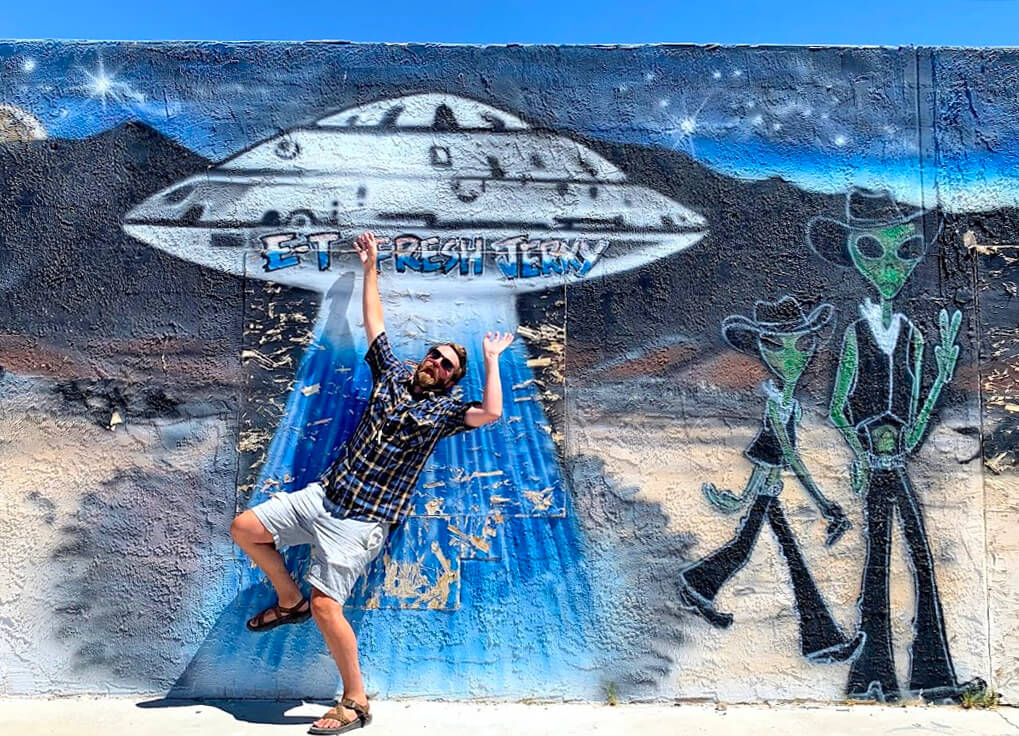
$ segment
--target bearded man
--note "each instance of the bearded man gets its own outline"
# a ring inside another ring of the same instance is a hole
[[[387,338],[378,286],[378,240],[367,231],[354,241],[364,269],[363,316],[369,346],[365,359],[371,369],[373,385],[368,403],[355,429],[322,479],[296,492],[280,494],[236,517],[231,528],[232,538],[270,579],[279,601],[247,622],[249,630],[262,631],[314,617],[339,669],[343,685],[342,699],[308,730],[313,734],[333,734],[368,725],[371,717],[359,665],[356,635],[343,613],[343,605],[357,579],[379,553],[391,528],[407,516],[420,472],[440,439],[493,422],[501,416],[503,400],[498,358],[513,340],[513,334],[488,333],[483,340],[485,379],[482,402],[464,402],[450,395],[450,390],[467,372],[467,354],[463,347],[451,342],[434,345],[415,368],[408,367],[395,356]],[[303,596],[279,554],[282,547],[313,544],[313,560],[306,578],[312,588],[310,600]]]

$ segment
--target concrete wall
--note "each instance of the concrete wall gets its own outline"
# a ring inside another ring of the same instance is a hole
[[[422,476],[413,512],[350,600],[370,690],[385,696],[606,699],[944,699],[985,681],[1012,700],[1019,696],[1019,667],[1012,636],[1018,605],[1015,477],[1017,276],[1015,53],[966,50],[646,47],[617,48],[25,43],[0,45],[0,462],[5,537],[0,562],[0,694],[152,692],[172,696],[307,696],[332,694],[337,674],[313,624],[251,636],[242,621],[273,599],[265,582],[232,545],[226,529],[237,512],[316,478],[355,423],[369,386],[352,234],[369,227],[385,238],[379,264],[387,324],[398,354],[412,360],[440,338],[466,343],[473,360],[462,394],[480,396],[480,334],[514,328],[521,337],[503,360],[506,413],[500,423],[442,442]],[[286,553],[297,575],[309,564],[307,547]]]

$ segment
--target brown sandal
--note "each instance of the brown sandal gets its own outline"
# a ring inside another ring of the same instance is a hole
[[[310,602],[307,598],[303,597],[298,603],[291,607],[282,607],[278,603],[264,610],[245,623],[249,631],[258,632],[266,631],[284,624],[299,623],[306,620],[310,617]],[[265,618],[272,611],[276,617],[266,623]],[[298,610],[307,605],[305,610]]]
[[[372,719],[368,702],[362,705],[348,698],[344,698],[335,706],[321,716],[319,720],[330,719],[338,721],[340,726],[329,728],[311,726],[308,731],[309,734],[323,736],[343,733],[358,728],[362,728],[370,723]],[[356,717],[348,720],[340,708],[346,708],[355,712]]]

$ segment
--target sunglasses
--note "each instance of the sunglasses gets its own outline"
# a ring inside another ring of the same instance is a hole
[[[433,348],[428,352],[427,357],[441,366],[445,373],[450,374],[454,371],[456,367],[452,361],[446,357],[436,348]]]

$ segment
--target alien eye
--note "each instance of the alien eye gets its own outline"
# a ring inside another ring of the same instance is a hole
[[[855,247],[864,256],[870,258],[879,258],[885,253],[880,243],[875,237],[867,235],[859,236],[855,241]]]
[[[922,257],[924,253],[924,241],[922,237],[918,236],[909,239],[898,246],[897,252],[897,256],[902,259],[912,260],[917,259]]]
[[[760,335],[760,340],[762,347],[768,350],[775,351],[781,350],[783,347],[783,343],[779,340],[773,337],[766,335]]]

